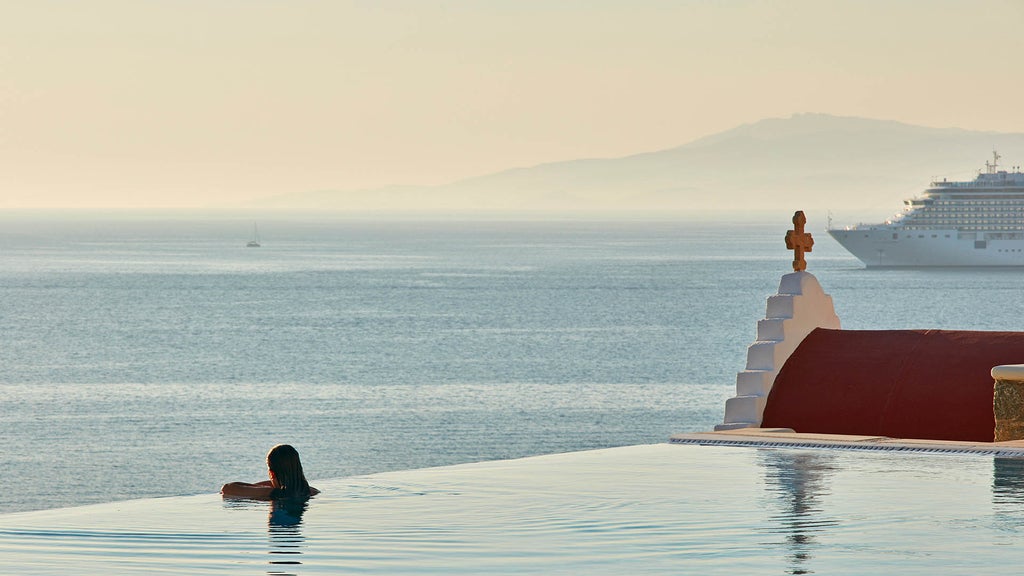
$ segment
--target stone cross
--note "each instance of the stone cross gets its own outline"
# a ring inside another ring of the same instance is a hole
[[[801,271],[805,270],[807,264],[804,258],[804,253],[812,251],[814,241],[810,233],[804,232],[804,226],[806,223],[806,217],[802,211],[796,211],[792,219],[795,229],[787,231],[785,238],[787,249],[794,250],[794,259],[792,263],[794,271]]]

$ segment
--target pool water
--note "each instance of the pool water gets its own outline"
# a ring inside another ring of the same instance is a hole
[[[280,506],[259,502],[223,500],[217,495],[154,499],[0,515],[0,560],[5,571],[22,574],[140,574],[144,573],[237,574],[542,574],[987,574],[1017,573],[1024,560],[1024,460],[986,456],[656,444],[388,473],[314,482],[324,493],[302,506]]]

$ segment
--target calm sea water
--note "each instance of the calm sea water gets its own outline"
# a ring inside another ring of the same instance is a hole
[[[289,442],[300,448],[310,478],[332,478],[374,472],[663,441],[672,433],[708,429],[719,421],[765,305],[792,259],[781,240],[790,223],[784,214],[778,222],[486,222],[260,221],[263,248],[245,249],[252,222],[220,220],[54,220],[21,218],[0,221],[0,439],[4,447],[5,485],[19,487],[0,494],[2,511],[12,512],[142,497],[210,493],[227,480],[264,478],[263,454],[274,443]],[[1018,330],[1024,328],[1023,270],[867,270],[818,229],[809,268],[835,300],[844,328],[915,327]]]

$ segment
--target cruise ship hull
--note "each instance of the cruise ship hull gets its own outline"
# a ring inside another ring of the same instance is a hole
[[[880,226],[874,227],[829,230],[829,234],[846,249],[870,268],[930,266],[978,266],[982,267],[1013,266],[1024,266],[1024,238],[1009,239],[994,237],[981,233],[963,233],[954,229],[908,230],[897,227]]]

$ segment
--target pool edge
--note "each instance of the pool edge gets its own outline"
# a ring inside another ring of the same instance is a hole
[[[1024,457],[1024,441],[993,442],[989,443],[945,440],[903,439],[880,436],[863,436],[828,434],[799,433],[787,428],[745,428],[733,430],[674,434],[669,439],[670,444],[691,444],[714,446],[835,449],[873,451],[897,451],[929,453],[975,454],[1008,457]]]

